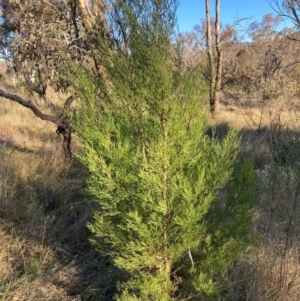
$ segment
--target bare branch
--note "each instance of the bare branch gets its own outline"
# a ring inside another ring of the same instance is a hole
[[[289,19],[295,24],[295,26],[299,28],[300,24],[300,19],[299,12],[300,4],[298,0],[284,0],[280,5],[278,0],[267,0],[268,3],[273,10],[280,16],[284,18]]]
[[[36,116],[43,120],[50,121],[56,124],[58,124],[60,120],[60,117],[49,115],[43,113],[30,101],[26,100],[19,96],[14,94],[9,93],[0,89],[0,97],[2,97],[16,102],[25,107],[30,109]]]
[[[30,109],[35,115],[41,119],[46,121],[50,121],[57,124],[57,128],[56,133],[63,136],[63,143],[62,145],[64,150],[65,156],[65,160],[66,162],[70,161],[72,157],[71,146],[71,140],[72,128],[67,114],[70,108],[70,106],[74,99],[73,96],[69,96],[66,100],[64,106],[64,113],[57,116],[49,115],[43,113],[30,101],[26,100],[19,96],[14,94],[9,93],[0,89],[0,97],[2,97],[16,102],[25,107]]]

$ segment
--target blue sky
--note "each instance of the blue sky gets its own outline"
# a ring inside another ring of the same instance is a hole
[[[233,24],[235,20],[245,18],[253,18],[247,22],[251,23],[254,21],[261,21],[263,16],[269,13],[275,13],[267,2],[266,0],[220,0],[220,9],[221,23],[224,25],[229,24]],[[177,11],[177,14],[179,29],[181,32],[188,31],[192,30],[194,25],[200,24],[200,20],[205,19],[205,0],[180,0],[180,4]],[[213,16],[214,10],[211,6],[211,12]],[[211,0],[212,5],[216,1]]]

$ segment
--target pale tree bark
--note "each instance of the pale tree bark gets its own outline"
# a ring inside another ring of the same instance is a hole
[[[77,0],[78,5],[78,9],[80,13],[84,25],[87,30],[90,30],[95,29],[94,27],[96,23],[100,21],[105,25],[105,0],[95,0],[91,1],[85,0]]]
[[[217,113],[219,109],[219,104],[221,89],[222,61],[222,52],[220,42],[220,0],[216,0],[215,7],[214,42],[212,36],[211,20],[210,11],[210,0],[206,0],[205,4],[206,8],[206,38],[208,59],[209,73],[209,94],[210,110],[212,114]]]
[[[220,0],[216,0],[216,4],[215,13],[216,17],[215,24],[215,44],[217,56],[216,65],[216,76],[214,94],[214,111],[218,111],[219,101],[220,101],[221,85],[222,74],[223,58],[222,51],[220,43],[221,43],[220,22]]]
[[[215,68],[213,51],[212,42],[211,24],[210,9],[210,0],[206,0],[205,4],[206,6],[206,34],[207,52],[208,56],[209,74],[209,94],[210,108],[211,112],[213,112],[215,107],[214,104],[214,98],[215,78]]]

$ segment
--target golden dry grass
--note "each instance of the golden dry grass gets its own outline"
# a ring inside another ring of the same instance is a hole
[[[299,242],[300,232],[300,159],[300,111],[296,99],[289,100],[277,99],[264,103],[258,102],[251,107],[237,106],[225,107],[222,112],[212,120],[212,125],[221,131],[221,135],[225,132],[224,128],[234,127],[240,134],[242,140],[241,151],[241,157],[253,159],[255,164],[257,179],[256,189],[258,197],[258,205],[252,213],[253,231],[258,234],[259,240],[257,245],[252,248],[250,253],[237,263],[233,270],[235,275],[233,289],[231,296],[232,300],[296,301],[300,300],[300,265],[299,254],[300,246]]]
[[[86,223],[91,217],[92,207],[81,194],[81,190],[85,183],[85,169],[75,160],[69,164],[65,163],[61,144],[63,139],[55,133],[56,125],[39,119],[29,110],[11,101],[1,98],[0,115],[0,301],[26,300],[30,301],[41,300],[57,301],[70,300],[97,300],[98,296],[109,296],[114,273],[113,268],[106,264],[106,260],[98,256],[89,242],[89,233],[86,227]],[[51,114],[52,112],[42,101],[39,105],[43,112]],[[56,99],[52,98],[54,104],[60,106],[64,101],[63,97]],[[24,98],[29,99],[28,95],[20,93]]]
[[[49,218],[44,212],[48,205],[57,208],[64,205],[68,200],[67,194],[72,193],[72,189],[78,190],[82,182],[76,188],[76,184],[69,182],[67,171],[64,170],[64,164],[59,154],[60,150],[60,143],[48,135],[54,130],[52,126],[31,116],[31,112],[13,103],[7,102],[1,106],[0,121],[1,126],[0,135],[0,259],[0,286],[1,300],[68,300],[67,285],[65,287],[56,285],[55,279],[60,278],[62,273],[68,274],[68,278],[72,281],[72,266],[63,265],[56,257],[56,253],[48,242],[52,235],[47,231],[53,231],[47,219]]]
[[[212,120],[212,124],[227,123],[231,127],[233,127],[239,130],[244,129],[251,129],[255,130],[259,127],[270,126],[273,122],[278,121],[284,124],[289,123],[293,123],[300,121],[299,116],[297,116],[299,109],[298,99],[289,99],[279,98],[277,99],[273,99],[261,101],[259,100],[254,100],[251,102],[251,106],[237,103],[236,105],[221,106],[221,113],[216,115],[216,117]]]
[[[77,274],[76,270],[71,264],[62,267],[57,261],[55,252],[49,247],[43,246],[43,244],[38,242],[33,242],[17,236],[16,233],[9,233],[1,227],[0,232],[1,249],[0,250],[0,274],[1,300],[62,300],[69,300],[67,288],[71,285]],[[63,280],[68,279],[68,283],[63,286],[56,285]]]

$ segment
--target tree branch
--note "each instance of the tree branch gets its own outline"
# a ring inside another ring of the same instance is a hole
[[[69,96],[66,100],[64,106],[64,113],[58,116],[48,115],[43,113],[30,101],[24,99],[17,95],[9,93],[0,89],[0,97],[2,97],[16,102],[25,107],[30,109],[35,115],[41,119],[46,121],[50,121],[57,124],[57,128],[56,133],[63,136],[64,140],[62,145],[64,150],[65,156],[65,161],[70,161],[72,157],[71,146],[71,136],[72,130],[67,114],[70,108],[70,106],[74,99],[73,96]]]
[[[2,97],[16,102],[25,107],[30,109],[36,116],[43,120],[50,121],[56,124],[58,124],[60,121],[61,117],[59,116],[48,115],[43,113],[30,101],[24,99],[17,95],[9,93],[0,89],[0,97]]]

